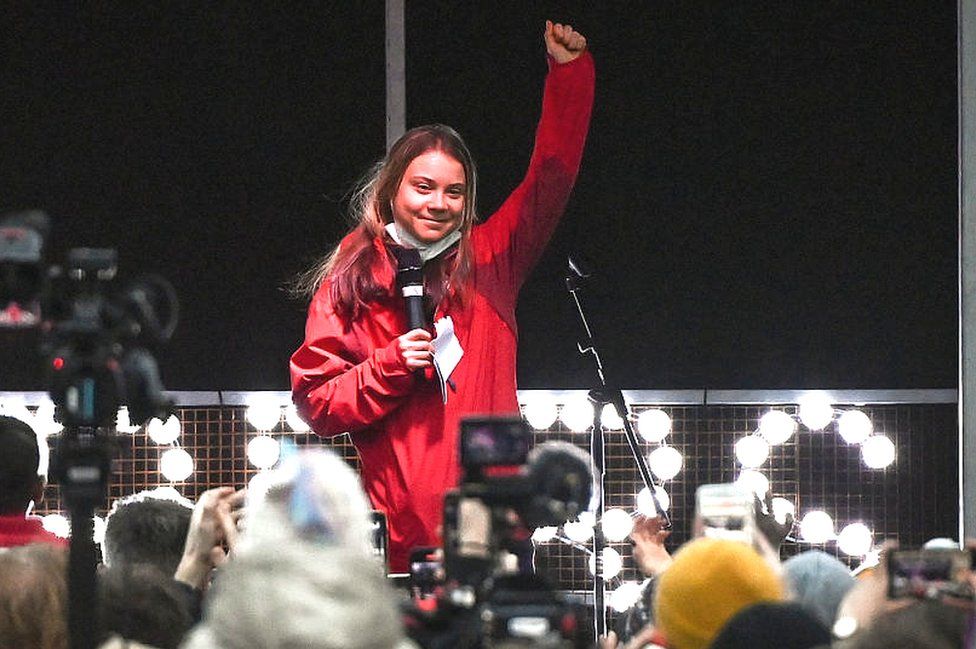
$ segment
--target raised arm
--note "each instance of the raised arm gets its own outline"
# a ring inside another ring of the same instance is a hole
[[[534,148],[525,177],[500,208],[486,223],[476,228],[474,244],[480,273],[489,264],[499,283],[500,293],[511,293],[519,288],[546,245],[561,217],[578,173],[591,115],[595,80],[593,60],[586,48],[586,39],[568,25],[553,24],[547,21],[544,36],[550,68],[545,84],[541,117],[537,128]]]

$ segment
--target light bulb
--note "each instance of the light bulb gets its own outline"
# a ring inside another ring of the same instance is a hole
[[[776,521],[781,525],[785,524],[789,515],[795,515],[795,506],[793,502],[787,499],[780,497],[774,497],[771,502],[772,506],[772,513]]]
[[[181,433],[181,423],[175,414],[168,417],[164,424],[159,418],[152,418],[147,425],[147,432],[150,438],[156,443],[162,445],[170,444],[176,441],[179,437]]]
[[[297,433],[305,433],[310,431],[310,427],[308,423],[304,421],[299,413],[295,404],[291,403],[286,406],[285,413],[286,422],[291,430]]]
[[[813,391],[805,394],[799,401],[799,405],[798,414],[801,420],[810,430],[815,431],[824,429],[831,421],[833,417],[833,409],[826,394],[818,391]]]
[[[651,497],[651,493],[647,487],[643,487],[639,492],[637,496],[637,510],[643,515],[647,517],[652,518],[657,516],[657,510]],[[670,504],[670,497],[664,488],[655,485],[655,494],[662,508],[665,512],[669,510]]]
[[[181,448],[175,448],[165,451],[160,457],[160,471],[165,478],[172,482],[177,482],[185,480],[193,473],[194,467],[193,459],[186,451]]]
[[[838,420],[838,432],[845,441],[850,444],[859,444],[863,442],[870,436],[873,431],[873,425],[869,417],[863,412],[856,410],[851,410],[843,413]]]
[[[640,435],[649,443],[661,443],[671,431],[672,427],[672,419],[667,413],[659,409],[649,409],[640,413],[637,418],[637,428]]]
[[[270,468],[278,461],[280,453],[280,443],[274,438],[267,435],[260,435],[251,439],[247,445],[247,456],[252,465],[260,469],[265,469]]]
[[[121,433],[132,434],[139,430],[140,426],[132,425],[129,414],[128,406],[122,406],[117,410],[116,421],[116,430]]]
[[[668,480],[676,476],[681,471],[683,460],[682,455],[675,448],[668,446],[661,446],[650,453],[648,459],[648,463],[652,472],[661,480]]]
[[[44,399],[38,406],[34,414],[35,429],[40,434],[46,437],[58,434],[63,430],[63,425],[55,420],[56,408],[54,403],[49,399]]]
[[[564,524],[563,529],[565,536],[571,540],[578,543],[584,543],[592,538],[593,534],[593,525],[585,522],[577,521],[572,521]]]
[[[843,528],[837,537],[838,546],[842,552],[848,555],[855,556],[864,556],[871,550],[873,538],[871,530],[862,523],[852,523]]]
[[[622,558],[618,551],[613,548],[607,547],[602,550],[602,577],[606,580],[616,577],[622,569],[623,565]],[[591,574],[596,574],[595,561],[595,555],[591,554],[589,558],[589,568]]]
[[[245,413],[245,417],[250,424],[259,431],[269,431],[276,427],[279,423],[281,418],[281,406],[278,400],[274,395],[268,394],[255,394],[248,399]]]
[[[609,403],[605,404],[601,412],[601,422],[605,429],[612,430],[620,430],[624,428],[624,423],[622,419],[618,414],[613,403]]]
[[[776,410],[771,410],[763,415],[760,419],[758,433],[771,445],[782,444],[789,440],[796,431],[797,423],[788,413]]]
[[[643,584],[635,581],[625,581],[609,595],[609,602],[611,607],[618,612],[623,612],[634,606],[640,599],[643,593]]]
[[[739,476],[735,483],[748,491],[756,494],[761,500],[769,490],[769,481],[767,477],[758,471],[750,469],[747,469],[740,472]]]
[[[586,431],[592,426],[594,415],[593,405],[585,396],[570,399],[564,404],[560,413],[560,419],[571,431],[580,433]]]
[[[534,529],[532,536],[532,540],[536,543],[545,543],[551,541],[558,532],[558,528],[555,526],[544,526]]]
[[[34,416],[27,407],[23,399],[19,397],[6,397],[0,400],[0,415],[3,415],[15,418],[33,427],[34,423]]]
[[[818,544],[827,542],[835,537],[833,520],[826,512],[818,510],[813,510],[804,515],[800,523],[800,533],[803,540],[810,543]]]
[[[96,515],[93,519],[93,540],[96,544],[100,544],[103,542],[107,524],[105,519]]]
[[[634,523],[632,517],[628,512],[621,509],[614,508],[605,511],[601,522],[602,530],[605,538],[611,542],[620,542],[626,539],[630,534],[633,529]]]
[[[42,525],[45,530],[61,538],[70,538],[71,534],[71,528],[70,521],[64,516],[60,514],[50,514],[42,517]]]
[[[894,462],[896,455],[896,450],[892,441],[884,435],[879,434],[869,436],[861,445],[862,458],[864,462],[869,468],[876,469],[882,469],[888,466]]]
[[[184,505],[190,508],[194,508],[194,503],[189,499],[184,496],[174,487],[169,484],[164,486],[159,486],[146,492],[147,497],[150,497],[163,500],[170,500]]]
[[[765,439],[757,435],[749,435],[739,439],[735,444],[735,453],[738,460],[743,467],[752,468],[758,467],[764,463],[769,455],[769,445]]]
[[[558,414],[558,407],[556,401],[549,394],[534,394],[526,398],[523,410],[523,414],[529,425],[536,430],[548,430],[556,421]]]

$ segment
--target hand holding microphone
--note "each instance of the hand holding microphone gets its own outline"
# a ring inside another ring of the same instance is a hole
[[[407,368],[413,371],[425,369],[432,366],[433,351],[432,338],[430,332],[422,328],[412,330],[398,338],[398,348]]]
[[[398,349],[408,368],[414,371],[421,370],[432,366],[433,351],[432,336],[426,328],[426,316],[424,306],[424,289],[422,269],[423,263],[418,249],[397,247],[393,249],[397,262],[397,282],[404,300],[409,331],[398,338]]]

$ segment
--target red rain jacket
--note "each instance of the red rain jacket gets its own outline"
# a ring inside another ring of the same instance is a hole
[[[444,494],[459,482],[458,428],[460,420],[468,415],[518,414],[516,387],[517,334],[515,312],[518,291],[553,233],[575,182],[589,125],[594,89],[594,65],[588,52],[565,65],[551,61],[544,92],[542,113],[526,177],[487,222],[474,227],[471,236],[475,258],[469,299],[463,309],[451,304],[439,304],[434,318],[451,315],[464,355],[452,374],[447,403],[443,404],[437,380],[428,381],[408,370],[397,352],[396,339],[408,330],[401,298],[395,292],[395,269],[387,253],[380,254],[373,272],[390,288],[389,297],[374,304],[346,330],[331,306],[327,279],[310,304],[303,345],[291,356],[290,369],[294,403],[316,433],[324,437],[348,432],[360,456],[363,486],[374,506],[388,515],[390,568],[394,572],[407,572],[409,553],[412,547],[439,545]],[[386,246],[380,237],[373,245]]]

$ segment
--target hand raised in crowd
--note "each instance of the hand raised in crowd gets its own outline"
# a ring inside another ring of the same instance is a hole
[[[225,542],[236,543],[236,532],[231,539],[228,535],[228,526],[232,524],[236,528],[237,521],[242,514],[246,490],[235,491],[232,487],[219,487],[204,492],[198,499],[191,518],[183,555],[175,575],[175,579],[201,590],[207,587],[211,571],[226,561],[227,553],[223,547]]]
[[[633,553],[634,559],[642,573],[649,577],[655,577],[664,571],[672,562],[672,558],[665,546],[665,542],[671,532],[662,528],[663,522],[660,517],[652,517],[638,516],[634,521],[634,527],[630,535],[630,539],[633,543]]]
[[[772,549],[778,553],[780,546],[792,530],[795,520],[793,513],[787,513],[782,524],[777,520],[773,512],[772,493],[767,491],[763,500],[756,494],[754,501],[754,506],[756,525],[769,543]]]
[[[432,337],[429,331],[419,328],[402,335],[397,339],[398,350],[407,368],[413,371],[424,369],[432,365],[433,352]]]
[[[581,34],[573,30],[571,26],[552,22],[547,20],[545,26],[544,39],[548,53],[558,64],[566,63],[579,57],[586,49],[586,38]]]

